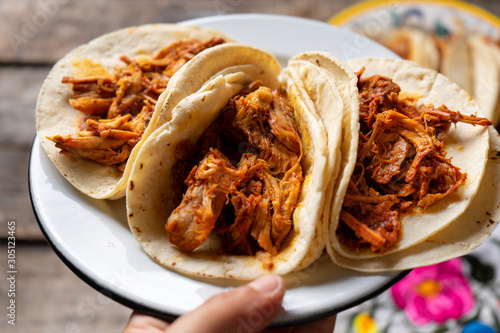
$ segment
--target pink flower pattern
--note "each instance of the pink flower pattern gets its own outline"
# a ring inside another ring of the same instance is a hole
[[[417,325],[425,325],[431,322],[443,323],[449,319],[458,319],[469,312],[474,306],[474,299],[470,285],[462,272],[461,260],[457,258],[435,265],[424,267],[416,268],[398,283],[391,288],[391,294],[395,303],[399,308],[403,309],[408,319],[413,323]]]

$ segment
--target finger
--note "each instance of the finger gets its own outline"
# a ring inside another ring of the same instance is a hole
[[[169,323],[157,318],[139,313],[134,311],[131,316],[128,323],[123,332],[124,333],[155,333],[166,332],[166,330],[169,325]]]
[[[258,332],[262,330],[271,323],[280,311],[285,289],[284,279],[276,275],[269,275],[258,279],[247,285],[213,296],[197,309],[181,317],[170,326],[168,333],[193,332],[205,332],[209,333],[228,332]]]

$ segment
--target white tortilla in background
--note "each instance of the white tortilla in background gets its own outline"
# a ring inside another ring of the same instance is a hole
[[[336,236],[338,221],[338,216],[330,215],[330,221],[327,244],[328,251],[335,262],[339,262],[339,258],[354,260],[385,257],[397,252],[412,248],[445,228],[466,211],[478,189],[484,174],[489,144],[488,128],[459,123],[456,126],[452,125],[445,143],[446,157],[452,159],[452,163],[460,168],[462,172],[467,173],[467,180],[456,192],[442,199],[418,214],[410,214],[401,216],[402,228],[402,236],[398,246],[388,251],[384,255],[376,254],[368,250],[351,250],[339,242]],[[378,59],[372,59],[358,59],[348,62],[349,66],[356,72],[364,66],[366,69],[362,77],[378,74],[392,78],[401,88],[401,95],[420,96],[418,104],[433,104],[436,108],[444,104],[452,111],[459,111],[463,114],[472,114],[484,117],[476,103],[469,94],[445,77],[432,70],[423,68],[415,63],[406,60]],[[352,267],[356,267],[357,263],[352,263]]]
[[[417,28],[407,26],[403,27],[395,27],[383,31],[374,35],[369,35],[370,31],[365,31],[367,36],[379,42],[404,58],[417,63],[426,68],[429,68],[437,71],[439,69],[440,59],[439,50],[433,38],[429,33]]]
[[[482,36],[473,35],[468,38],[468,42],[471,54],[471,64],[473,73],[472,78],[472,94],[474,98],[487,118],[496,126],[500,120],[500,47]]]
[[[473,80],[472,57],[469,43],[467,41],[467,36],[462,25],[457,21],[457,31],[445,39],[440,39],[439,41],[441,53],[440,72],[451,80],[459,85],[463,89],[472,95],[473,93]]]
[[[168,268],[187,275],[236,279],[241,280],[250,280],[269,273],[286,274],[297,268],[308,254],[310,249],[316,238],[316,226],[321,217],[325,186],[323,179],[327,162],[326,143],[326,135],[321,124],[308,109],[311,104],[304,95],[297,94],[298,90],[292,81],[284,84],[290,89],[287,93],[294,108],[294,114],[303,142],[304,155],[301,163],[304,173],[304,180],[298,204],[293,214],[293,227],[278,254],[271,257],[272,265],[264,264],[259,256],[233,255],[224,252],[217,235],[212,234],[200,247],[190,253],[182,252],[168,241],[165,229],[165,224],[172,210],[172,187],[171,171],[175,163],[174,153],[177,144],[186,140],[196,141],[205,131],[231,97],[238,93],[244,86],[255,80],[265,78],[262,74],[271,72],[274,76],[274,80],[264,79],[264,85],[279,89],[280,84],[278,80],[279,71],[271,70],[279,63],[273,57],[267,66],[256,66],[249,57],[248,63],[261,69],[253,72],[236,67],[230,67],[224,71],[224,75],[219,75],[208,81],[200,91],[181,101],[172,111],[172,119],[154,132],[147,140],[140,151],[127,188],[127,210],[130,227],[135,237],[145,250],[154,260]],[[229,63],[231,58],[249,52],[268,53],[248,46],[234,45],[232,51],[225,52]]]
[[[106,34],[74,49],[56,63],[45,80],[40,91],[37,103],[36,118],[37,135],[46,153],[64,177],[80,191],[94,198],[103,199],[117,199],[123,196],[134,159],[144,140],[155,127],[168,120],[168,113],[161,112],[162,103],[169,99],[171,104],[185,97],[191,91],[184,89],[185,85],[182,81],[183,72],[188,69],[181,69],[171,80],[167,89],[175,90],[170,95],[160,96],[148,130],[144,133],[143,138],[133,149],[129,157],[129,161],[123,173],[113,166],[105,166],[93,161],[75,158],[62,154],[52,141],[45,138],[57,135],[67,135],[76,133],[83,113],[75,109],[69,104],[69,100],[73,95],[72,86],[61,82],[63,77],[77,75],[81,68],[75,67],[75,61],[91,61],[111,73],[114,66],[124,64],[119,58],[124,54],[131,59],[153,56],[162,48],[181,39],[194,38],[204,41],[215,36],[221,37],[228,41],[232,41],[229,37],[213,29],[203,29],[195,27],[180,26],[173,24],[152,24],[123,29]],[[195,92],[208,78],[200,78],[190,83]]]

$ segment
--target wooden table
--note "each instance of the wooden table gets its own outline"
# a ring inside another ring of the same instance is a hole
[[[324,21],[353,2],[345,0],[256,0],[252,1],[234,0],[172,0],[168,1],[156,0],[135,1],[131,0],[89,0],[85,1],[67,0],[2,0],[0,4],[0,65],[0,243],[1,250],[0,297],[0,332],[121,332],[130,314],[129,309],[105,297],[85,284],[62,263],[45,241],[32,212],[29,196],[27,178],[29,154],[35,131],[35,105],[39,89],[45,77],[56,60],[75,47],[101,34],[127,26],[158,22],[173,22],[194,17],[226,13],[260,12],[300,16]],[[16,326],[7,325],[4,300],[9,288],[6,277],[8,221],[16,221],[16,262],[18,271],[16,285]],[[472,2],[500,16],[500,2],[493,0],[476,0]]]

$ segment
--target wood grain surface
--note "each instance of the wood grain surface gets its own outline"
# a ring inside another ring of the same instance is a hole
[[[0,97],[0,252],[0,308],[5,309],[4,300],[8,290],[4,265],[7,251],[7,221],[16,221],[16,246],[18,273],[16,301],[18,305],[17,326],[7,325],[4,310],[0,311],[0,332],[121,332],[130,314],[130,309],[114,302],[88,286],[69,270],[46,243],[39,229],[31,207],[28,189],[28,165],[30,148],[35,134],[35,108],[38,92],[45,77],[54,63],[67,52],[101,34],[132,25],[161,22],[173,22],[201,16],[238,13],[271,13],[304,17],[325,21],[339,11],[356,2],[344,0],[256,0],[252,1],[236,0],[141,0],[1,0],[0,5]],[[475,0],[471,2],[500,16],[500,1]]]

